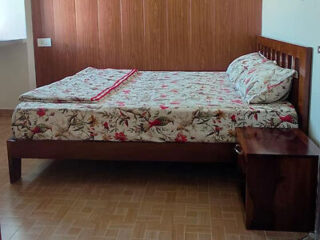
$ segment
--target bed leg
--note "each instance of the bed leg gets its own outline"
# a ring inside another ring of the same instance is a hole
[[[9,170],[10,179],[10,183],[12,184],[18,181],[21,177],[21,158],[15,158],[8,156]]]

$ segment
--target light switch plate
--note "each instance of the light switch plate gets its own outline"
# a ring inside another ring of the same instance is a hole
[[[52,45],[51,38],[39,38],[38,37],[37,42],[38,47],[51,47]]]

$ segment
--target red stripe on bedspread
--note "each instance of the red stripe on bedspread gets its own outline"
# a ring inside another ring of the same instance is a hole
[[[108,94],[113,90],[117,88],[123,83],[126,81],[134,74],[138,71],[137,69],[133,69],[128,73],[126,74],[122,77],[116,81],[115,82],[112,86],[105,89],[95,96],[91,98],[91,101],[98,101],[105,97]]]

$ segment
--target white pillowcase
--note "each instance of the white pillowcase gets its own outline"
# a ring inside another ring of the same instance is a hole
[[[277,101],[284,100],[288,97],[291,89],[292,81],[294,75],[296,71],[295,70],[282,68],[278,66],[271,61],[266,62],[248,69],[245,73],[243,73],[236,84],[236,87],[240,92],[244,100],[248,103],[272,103]]]
[[[227,72],[231,81],[235,84],[235,88],[239,91],[243,98],[248,103],[269,103],[284,100],[289,96],[293,77],[296,72],[295,70],[282,68],[277,65],[272,61],[265,58],[258,53],[253,53],[241,57],[232,62],[228,68]]]
[[[250,67],[255,66],[264,62],[268,61],[268,59],[266,58],[258,52],[254,52],[254,53],[247,54],[240,57],[236,59],[228,66],[227,73],[230,81],[234,83],[236,83],[242,73],[243,73]]]

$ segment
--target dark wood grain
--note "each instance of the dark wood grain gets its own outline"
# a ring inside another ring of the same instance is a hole
[[[239,128],[236,130],[239,143],[243,150],[243,154],[239,156],[239,164],[246,178],[246,194],[245,198],[246,216],[246,224],[248,229],[274,230],[293,231],[311,231],[314,227],[318,161],[319,157],[319,148],[299,129],[289,129],[285,130],[273,129],[267,129]]]
[[[51,83],[69,75],[85,67],[90,66],[105,68],[129,68],[136,67],[140,70],[193,70],[197,71],[206,70],[210,71],[219,70],[225,70],[230,62],[236,57],[255,50],[256,40],[255,36],[261,34],[261,0],[230,0],[226,1],[216,0],[78,0],[45,0],[32,0],[33,18],[33,27],[35,43],[39,37],[51,37],[53,46],[49,48],[39,48],[35,45],[35,55],[37,82],[38,86]]]
[[[300,129],[269,129],[251,128],[238,128],[236,132],[238,140],[242,143],[243,152],[247,155],[266,155],[305,156],[317,156],[320,154],[319,149],[312,140],[307,137]]]
[[[21,176],[21,158],[32,158],[72,159],[108,160],[111,161],[137,161],[188,162],[200,163],[207,162],[231,162],[235,161],[235,155],[232,150],[233,144],[224,143],[218,144],[192,143],[178,144],[180,143],[164,143],[120,142],[86,141],[43,141],[21,140],[9,139],[7,142],[10,178],[12,183],[18,181]]]
[[[233,162],[235,156],[232,150],[234,144],[228,143],[213,144],[199,143],[187,143],[183,144],[177,143],[163,143],[141,142],[115,142],[93,141],[66,141],[62,140],[50,141],[39,141],[21,140],[9,139],[7,143],[9,151],[10,158],[43,158],[66,159],[84,159],[107,160],[138,161],[173,161],[196,162]]]
[[[21,158],[12,157],[11,155],[8,155],[8,161],[9,171],[10,183],[13,183],[17,181],[21,178]]]
[[[55,43],[54,19],[53,4],[53,0],[45,0],[47,1],[39,0],[32,0],[32,13],[33,31],[35,35],[34,40],[35,65],[36,71],[37,82],[37,86],[42,86],[54,81],[57,79],[56,72],[57,71],[56,64],[56,57],[54,53],[56,48]],[[48,38],[48,37],[52,38],[53,46],[52,48],[37,48],[37,38]]]
[[[258,156],[248,156],[246,168],[246,181],[247,185],[246,190],[246,224],[249,229],[275,230],[290,231],[301,231],[303,232],[312,231],[314,227],[317,175],[317,169],[318,159],[314,157],[278,156],[269,156],[262,155]]]

